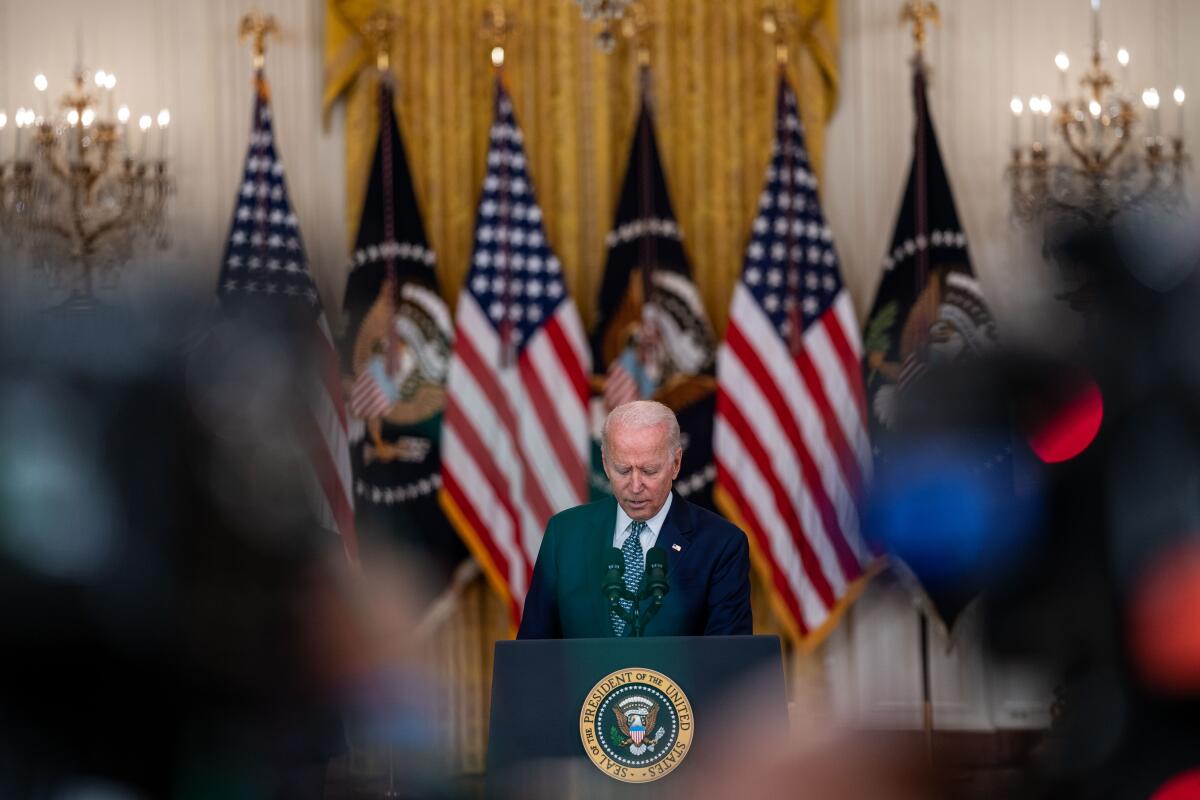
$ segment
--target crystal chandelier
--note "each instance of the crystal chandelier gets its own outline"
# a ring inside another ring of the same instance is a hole
[[[633,0],[574,0],[581,8],[582,15],[585,21],[599,21],[601,25],[601,31],[597,37],[597,45],[605,54],[613,51],[616,42],[615,25],[624,15]]]
[[[31,108],[19,108],[13,120],[14,137],[6,136],[9,119],[0,111],[0,234],[14,250],[29,250],[36,266],[46,270],[52,286],[70,289],[64,308],[80,308],[95,305],[96,280],[114,279],[120,267],[131,259],[142,242],[167,247],[166,207],[173,188],[166,163],[169,110],[161,110],[155,119],[143,114],[137,122],[139,138],[135,149],[130,132],[131,116],[127,105],[114,111],[115,76],[102,70],[89,75],[77,67],[72,87],[53,110],[48,99],[49,82],[42,74],[33,83],[41,99],[41,113]]]
[[[1073,98],[1069,90],[1070,57],[1062,51],[1054,59],[1059,73],[1059,101],[1052,101],[1048,95],[1032,96],[1027,104],[1015,96],[1010,103],[1013,122],[1012,158],[1008,168],[1013,214],[1023,222],[1080,221],[1091,224],[1110,222],[1120,211],[1135,207],[1179,208],[1184,202],[1184,175],[1188,161],[1184,146],[1183,119],[1184,88],[1177,86],[1172,97],[1178,108],[1178,121],[1171,136],[1165,135],[1160,114],[1161,99],[1157,89],[1149,88],[1141,93],[1141,111],[1128,80],[1129,52],[1123,48],[1117,53],[1122,75],[1119,83],[1106,68],[1101,33],[1100,0],[1091,0],[1092,30],[1090,64],[1078,81],[1083,93]],[[1022,114],[1027,109],[1032,120],[1030,140],[1023,139]]]

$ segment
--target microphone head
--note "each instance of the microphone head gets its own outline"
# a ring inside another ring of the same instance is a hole
[[[646,553],[646,566],[645,579],[646,590],[660,603],[669,590],[669,586],[667,578],[667,559],[666,552],[660,547],[655,546]]]
[[[667,570],[667,555],[665,550],[660,547],[656,546],[649,549],[646,555],[646,569],[648,573],[654,570],[660,570],[665,574]]]
[[[605,573],[602,585],[602,591],[611,603],[617,601],[624,586],[623,576],[625,567],[624,557],[620,549],[612,547],[606,559]]]

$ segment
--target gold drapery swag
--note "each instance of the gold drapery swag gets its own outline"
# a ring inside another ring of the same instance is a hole
[[[346,104],[346,226],[354,240],[377,134],[375,52],[357,33],[383,8],[399,18],[389,56],[397,83],[397,107],[427,233],[436,252],[441,286],[452,309],[469,266],[476,208],[483,179],[495,81],[481,21],[492,0],[327,0],[324,105],[327,113],[342,99]],[[763,0],[649,0],[645,4],[652,27],[649,40],[656,127],[672,199],[698,286],[719,334],[723,330],[770,155],[778,75],[773,44],[762,28]],[[524,135],[532,176],[551,245],[558,256],[586,326],[592,323],[605,255],[604,240],[616,206],[639,103],[635,46],[622,37],[611,55],[595,47],[596,27],[582,20],[578,5],[570,0],[508,0],[503,4],[515,27],[508,40],[505,76]],[[835,0],[787,0],[778,4],[791,19],[788,73],[796,89],[814,168],[821,175],[825,128],[837,102],[837,13]]]

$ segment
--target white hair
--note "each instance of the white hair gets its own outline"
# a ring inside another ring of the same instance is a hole
[[[635,429],[666,427],[668,451],[672,455],[681,448],[681,436],[678,421],[674,412],[664,404],[654,401],[638,400],[615,407],[608,415],[604,423],[601,440],[602,452],[606,453],[608,449],[609,432],[615,426],[622,426]]]

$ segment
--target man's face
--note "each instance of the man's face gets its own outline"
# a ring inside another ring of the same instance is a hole
[[[653,517],[665,503],[680,468],[682,450],[669,451],[667,426],[632,428],[616,425],[610,429],[604,457],[604,467],[618,502],[631,519],[644,521]]]

